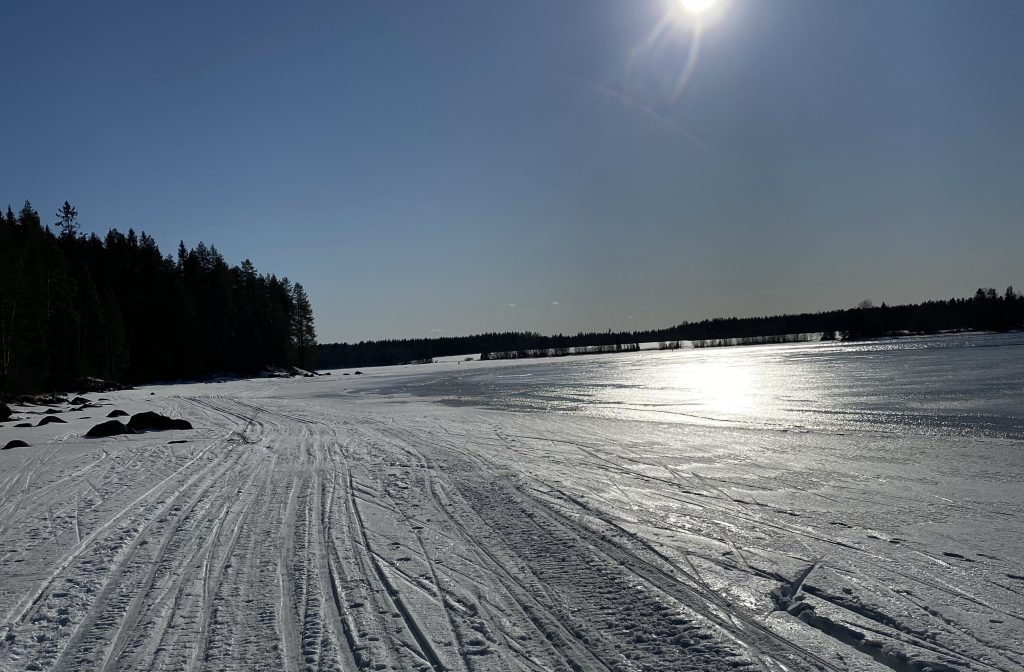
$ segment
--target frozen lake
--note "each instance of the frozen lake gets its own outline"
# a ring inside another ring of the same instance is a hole
[[[714,348],[582,357],[544,361],[542,366],[525,366],[538,361],[517,361],[514,366],[458,371],[401,386],[405,392],[512,410],[539,410],[580,413],[602,417],[779,429],[864,430],[920,434],[1024,438],[1024,333],[974,334],[915,337],[859,343],[820,343]]]
[[[333,670],[672,672],[691,670],[881,672],[1024,671],[1024,443],[1022,437],[1024,337],[1012,334],[914,338],[859,344],[811,344],[364,369],[364,374],[158,386],[90,396],[92,407],[15,408],[18,420],[36,425],[47,413],[66,422],[35,427],[0,426],[0,442],[21,438],[31,446],[0,451],[0,670]],[[196,429],[85,440],[85,431],[113,410],[154,411],[188,419]]]

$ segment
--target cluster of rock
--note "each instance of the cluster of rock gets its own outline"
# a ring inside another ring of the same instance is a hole
[[[183,419],[173,418],[151,411],[134,414],[127,422],[115,419],[129,416],[128,412],[118,409],[108,412],[107,417],[111,419],[94,426],[84,435],[88,438],[97,438],[114,436],[122,434],[135,434],[154,431],[189,430],[193,428],[189,422]],[[62,404],[71,406],[70,411],[79,411],[89,408],[98,408],[99,405],[81,396],[71,398],[52,395],[22,398],[21,403],[28,405],[51,405]],[[35,425],[26,421],[15,424],[15,428],[26,428],[39,427],[55,423],[66,424],[66,421],[58,416],[63,411],[53,408],[42,411],[28,411],[42,416]],[[12,409],[6,404],[0,402],[0,422],[26,420],[27,418],[14,418]],[[5,450],[30,446],[23,440],[12,440],[0,448]]]
[[[293,366],[281,368],[279,367],[269,367],[260,373],[260,377],[265,378],[313,377],[331,375],[331,372],[322,372],[306,370]]]
[[[72,407],[68,411],[81,411],[88,408],[98,408],[98,405],[83,397],[79,396],[72,398],[53,395],[37,396],[24,395],[17,400],[22,406],[51,406],[43,413],[47,415],[55,415],[63,412],[53,407],[59,405],[68,405]],[[11,420],[14,412],[7,404],[0,402],[0,423]],[[42,424],[48,424],[48,422],[43,422]]]
[[[86,377],[78,381],[78,386],[85,392],[92,392],[96,393],[109,392],[129,389],[133,388],[114,381],[105,380],[93,377]]]
[[[134,434],[152,431],[185,430],[192,429],[192,425],[187,420],[171,418],[152,411],[147,411],[133,415],[127,423],[114,419],[106,421],[95,426],[86,433],[86,438],[102,438],[124,434]],[[114,410],[107,417],[119,417],[128,415],[124,411]]]

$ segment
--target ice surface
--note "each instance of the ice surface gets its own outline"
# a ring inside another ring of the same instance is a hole
[[[155,387],[105,394],[102,408],[60,414],[69,423],[0,431],[0,442],[24,438],[32,447],[0,451],[0,669],[435,670],[1024,670],[1024,456],[1022,449],[1024,338],[1011,335],[915,339],[859,345],[814,344],[507,362],[453,362],[365,371],[363,376],[274,379]],[[81,436],[113,409],[157,411],[191,421],[195,430],[91,439]],[[31,408],[16,408],[16,417],[38,419]]]

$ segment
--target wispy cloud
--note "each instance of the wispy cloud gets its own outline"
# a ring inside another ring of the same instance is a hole
[[[517,306],[517,304],[513,303],[507,303],[509,304],[504,304],[506,308],[507,307],[512,308],[516,308]]]
[[[552,305],[560,305],[560,302],[556,300],[551,302]]]
[[[442,333],[445,331],[442,329],[431,329],[430,332],[433,333]]]

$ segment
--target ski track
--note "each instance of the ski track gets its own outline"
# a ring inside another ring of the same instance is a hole
[[[0,670],[282,670],[293,672],[396,670],[663,672],[674,670],[782,670],[1009,671],[1024,669],[1024,588],[1019,501],[978,488],[975,499],[941,497],[924,481],[913,483],[895,466],[880,477],[885,438],[864,449],[878,460],[862,473],[804,456],[811,438],[786,436],[756,455],[729,446],[752,438],[733,428],[706,428],[684,441],[681,429],[645,423],[642,437],[622,421],[439,406],[423,401],[306,398],[300,390],[267,380],[226,384],[219,396],[202,387],[155,388],[162,394],[135,400],[190,419],[196,428],[175,445],[157,433],[89,442],[66,426],[43,445],[0,457]],[[1006,531],[1008,553],[972,552],[947,531],[965,523]],[[937,529],[909,540],[879,517],[883,513],[901,519],[901,530]]]

